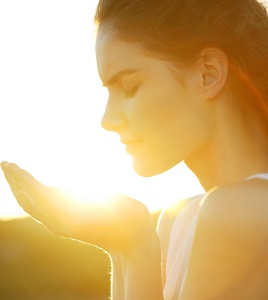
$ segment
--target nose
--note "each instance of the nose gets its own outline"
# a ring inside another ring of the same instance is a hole
[[[127,123],[126,118],[123,112],[122,107],[114,102],[112,102],[110,98],[108,100],[104,114],[102,118],[101,124],[104,129],[108,131],[111,131],[118,132],[125,127]]]

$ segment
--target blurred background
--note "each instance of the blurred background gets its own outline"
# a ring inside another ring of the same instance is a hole
[[[64,188],[89,197],[101,196],[113,192],[118,192],[135,198],[145,203],[151,211],[155,221],[161,209],[176,200],[202,193],[202,188],[193,174],[182,164],[163,174],[150,178],[143,178],[136,175],[132,169],[131,159],[126,153],[116,134],[108,133],[101,128],[100,122],[106,103],[107,91],[103,88],[97,74],[94,49],[95,32],[93,17],[97,0],[1,0],[0,5],[0,101],[1,105],[0,126],[1,137],[0,148],[0,161],[4,160],[16,163],[30,172],[39,180],[48,185]],[[109,284],[109,260],[107,255],[95,247],[71,241],[59,239],[48,233],[42,225],[33,221],[19,208],[1,172],[0,177],[0,299],[108,299]]]

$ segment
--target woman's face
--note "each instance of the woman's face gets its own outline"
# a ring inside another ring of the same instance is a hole
[[[107,130],[118,133],[122,143],[126,145],[126,151],[133,157],[133,166],[136,172],[142,176],[152,176],[165,171],[194,154],[208,143],[210,131],[207,116],[207,105],[196,87],[198,78],[193,70],[174,71],[171,64],[158,58],[149,55],[141,49],[138,45],[126,42],[114,36],[111,32],[100,30],[97,37],[96,46],[96,57],[99,74],[104,85],[108,88],[109,96],[102,122],[103,127]]]

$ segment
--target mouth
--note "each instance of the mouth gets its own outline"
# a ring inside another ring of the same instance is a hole
[[[121,139],[121,143],[122,143],[127,146],[130,145],[135,144],[141,141],[137,139]]]
[[[125,145],[126,147],[126,151],[127,153],[131,153],[136,150],[135,149],[142,141],[138,139],[121,139],[121,143]]]

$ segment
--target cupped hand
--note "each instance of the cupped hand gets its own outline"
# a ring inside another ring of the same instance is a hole
[[[16,199],[20,206],[35,219],[45,225],[54,234],[79,240],[98,246],[108,251],[119,251],[127,253],[141,248],[144,243],[148,243],[156,238],[156,232],[150,214],[145,206],[140,202],[128,197],[120,195],[113,196],[105,202],[79,202],[67,193],[60,189],[49,187],[39,182],[30,174],[13,163],[2,162],[1,166],[5,176]]]

